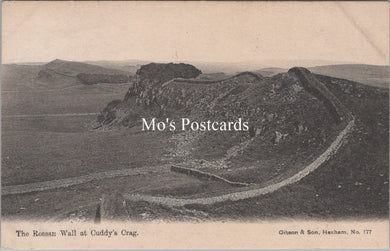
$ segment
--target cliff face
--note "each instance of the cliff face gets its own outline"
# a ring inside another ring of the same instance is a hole
[[[157,101],[157,97],[161,94],[164,83],[176,78],[182,78],[186,79],[190,78],[194,78],[201,74],[201,71],[191,65],[185,64],[160,64],[152,63],[143,66],[139,69],[134,77],[132,77],[132,84],[127,92],[123,101],[119,102],[111,102],[102,112],[97,118],[98,127],[105,126],[133,126],[139,122],[140,114],[145,114],[145,116],[156,116],[162,113],[162,108]]]

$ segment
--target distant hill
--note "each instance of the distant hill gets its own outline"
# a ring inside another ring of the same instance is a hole
[[[313,73],[333,77],[350,80],[368,85],[377,87],[388,88],[390,83],[390,66],[364,65],[366,64],[341,64],[337,65],[330,65],[318,66],[307,68]],[[287,72],[287,69],[275,67],[271,67],[267,68],[263,68],[254,72],[263,76],[270,77],[275,75],[281,73]]]
[[[263,68],[257,71],[253,71],[256,73],[266,77],[270,77],[277,74],[286,72],[289,70],[287,69],[275,67],[270,67],[268,68]]]
[[[309,68],[311,72],[319,74],[333,77],[346,79],[377,87],[384,87],[388,88],[390,83],[390,66],[378,66],[374,65],[354,64],[345,64],[341,65],[332,65],[318,66]]]
[[[118,70],[125,71],[130,74],[134,75],[139,68],[143,65],[151,62],[149,61],[133,60],[113,61],[105,60],[101,60],[99,61],[89,61],[83,62],[88,64],[97,65],[105,68],[114,69]]]
[[[40,82],[49,83],[64,83],[73,85],[82,83],[85,84],[110,83],[121,83],[129,81],[129,73],[125,71],[110,68],[106,68],[101,66],[78,62],[68,61],[56,59],[44,65],[37,75],[36,81]]]
[[[75,76],[80,73],[97,74],[127,74],[127,72],[115,69],[111,69],[95,65],[85,63],[69,61],[61,60],[57,59],[55,60],[50,62],[45,65],[45,68],[60,74],[71,76]]]

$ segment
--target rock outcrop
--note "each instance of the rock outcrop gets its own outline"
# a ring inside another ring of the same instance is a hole
[[[105,130],[124,126],[129,127],[141,124],[141,118],[169,119],[178,121],[184,117],[194,121],[235,121],[240,118],[249,123],[250,131],[225,133],[221,132],[204,132],[195,140],[188,143],[190,152],[182,158],[197,159],[202,158],[210,161],[224,157],[227,151],[247,140],[253,139],[240,154],[231,158],[232,163],[239,163],[255,161],[266,157],[270,159],[301,153],[310,155],[318,152],[330,144],[332,137],[345,126],[351,115],[342,108],[331,92],[325,87],[307,70],[302,68],[292,69],[288,72],[269,77],[264,77],[250,72],[246,72],[220,80],[203,80],[194,78],[196,71],[193,66],[187,66],[171,64],[165,65],[150,64],[146,67],[142,67],[134,78],[132,84],[123,100],[114,102],[107,106],[98,118],[98,129]],[[173,153],[169,156],[175,156],[180,158],[181,154]],[[179,73],[185,68],[189,73]],[[158,72],[170,68],[170,72]]]
[[[275,129],[270,134],[272,139],[277,132],[284,134],[301,134],[304,128],[316,124],[321,127],[320,122],[328,124],[327,118],[332,118],[337,124],[349,115],[344,109],[334,111],[335,107],[342,107],[334,97],[327,89],[323,89],[316,81],[315,77],[307,70],[302,68],[293,68],[287,73],[280,74],[267,78],[249,72],[245,72],[222,80],[203,80],[195,79],[201,72],[193,66],[184,64],[156,64],[152,63],[141,67],[132,80],[132,85],[127,92],[123,101],[108,105],[99,118],[100,125],[105,127],[118,126],[128,126],[136,124],[133,120],[129,124],[129,117],[135,118],[140,123],[140,117],[167,117],[174,118],[183,115],[194,119],[209,118],[224,120],[233,120],[239,117],[244,117],[249,119],[254,130],[261,134],[265,134],[271,128]],[[313,101],[313,96],[318,99]],[[118,115],[127,116],[127,118]]]
[[[200,70],[193,66],[188,64],[182,64],[184,63],[177,64],[171,63],[167,64],[150,63],[150,64],[144,65],[135,73],[140,77],[141,81],[146,79],[163,83],[171,79],[178,78],[194,78],[198,76],[202,73]]]

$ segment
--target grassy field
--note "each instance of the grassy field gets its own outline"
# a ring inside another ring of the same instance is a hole
[[[128,88],[129,84],[99,84],[91,86],[80,85],[76,86],[68,86],[63,89],[56,90],[55,88],[44,91],[7,92],[2,92],[2,116],[10,115],[25,114],[29,115],[44,114],[82,113],[93,113],[100,112],[107,103],[115,99],[122,99]],[[4,90],[8,86],[3,86]]]
[[[2,185],[9,185],[22,184],[78,176],[98,172],[127,168],[134,168],[161,164],[160,160],[165,151],[163,145],[156,141],[156,135],[152,134],[131,132],[131,130],[120,130],[122,131],[104,132],[42,132],[36,131],[28,132],[22,131],[12,132],[14,131],[3,132],[2,139],[3,143],[2,180]],[[164,135],[160,138],[164,141]]]
[[[125,84],[118,85],[108,84],[100,84],[92,86],[77,86],[65,90],[38,92],[2,93],[2,185],[21,184],[76,176],[101,171],[116,169],[141,167],[147,165],[153,165],[158,163],[163,150],[160,144],[156,144],[155,134],[141,133],[139,129],[135,129],[107,132],[92,131],[91,123],[96,119],[96,115],[52,117],[33,117],[35,115],[81,113],[97,113],[103,109],[104,105],[114,99],[121,99],[128,88]],[[26,115],[32,117],[14,118],[9,115]],[[168,135],[162,135],[162,140]]]
[[[96,115],[76,116],[64,116],[48,117],[35,115],[99,113],[107,103],[115,99],[122,99],[128,88],[128,84],[99,84],[91,86],[54,84],[43,89],[41,83],[34,81],[34,76],[39,72],[40,66],[14,66],[8,68],[3,76],[2,89],[2,185],[6,186],[73,177],[98,172],[127,168],[135,168],[160,164],[164,150],[163,145],[156,140],[156,134],[146,133],[140,133],[139,128],[117,131],[104,132],[91,130],[91,123],[96,119]],[[83,186],[67,189],[61,189],[39,193],[33,193],[17,196],[2,196],[2,215],[19,217],[26,215],[32,217],[39,216],[46,217],[50,215],[54,216],[59,208],[64,211],[70,211],[84,206],[92,201],[96,204],[103,191],[109,191],[127,188],[120,182],[110,180],[108,187],[102,186],[103,190],[96,189],[96,185],[92,183]],[[133,189],[143,187],[138,184],[144,180],[132,178],[130,184]],[[38,195],[40,199],[38,203],[31,203]],[[161,135],[161,140],[165,140],[168,135]],[[26,117],[11,117],[14,115],[26,115]],[[79,191],[83,191],[75,196],[74,191]]]

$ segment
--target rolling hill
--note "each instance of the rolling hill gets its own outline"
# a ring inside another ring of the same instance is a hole
[[[364,64],[345,64],[341,65],[334,65],[318,66],[309,68],[313,73],[330,76],[332,77],[346,79],[365,84],[373,86],[385,88],[389,88],[390,82],[390,66],[362,65]]]
[[[288,69],[281,68],[275,67],[270,67],[266,68],[263,68],[255,72],[261,75],[266,77],[270,77],[280,73],[284,73],[288,71]]]
[[[78,62],[66,61],[57,59],[44,65],[38,74],[35,80],[39,82],[56,84],[57,83],[65,83],[70,85],[81,84],[114,83],[120,83],[129,82],[130,80],[129,74],[125,71],[109,68],[101,67],[101,66]]]

